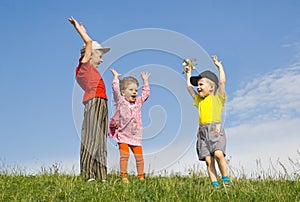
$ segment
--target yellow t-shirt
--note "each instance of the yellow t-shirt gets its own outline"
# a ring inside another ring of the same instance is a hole
[[[218,95],[210,95],[204,98],[203,98],[198,94],[195,95],[194,101],[193,105],[194,105],[198,108],[199,118],[199,124],[207,124],[215,122],[222,122],[222,112],[226,99],[226,94],[223,96],[218,93],[216,94]]]

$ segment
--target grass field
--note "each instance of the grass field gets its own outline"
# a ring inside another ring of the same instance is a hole
[[[225,187],[221,185],[220,188],[214,188],[210,186],[210,182],[208,178],[200,174],[192,174],[188,176],[171,175],[167,177],[161,176],[146,176],[145,181],[139,182],[134,175],[129,177],[130,183],[125,185],[116,173],[109,174],[107,183],[93,182],[88,182],[77,175],[71,175],[59,174],[52,171],[45,171],[35,175],[23,175],[20,171],[15,174],[7,174],[3,171],[0,175],[0,201],[6,202],[15,201],[33,202],[42,201],[48,202],[53,201],[68,201],[72,202],[77,201],[123,201],[192,201],[190,202],[199,201],[274,201],[300,201],[300,183],[299,175],[293,176],[293,180],[284,177],[274,179],[271,177],[264,179],[231,178],[232,182],[230,187]]]

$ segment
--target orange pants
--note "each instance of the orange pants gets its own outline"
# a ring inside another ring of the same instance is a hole
[[[127,170],[128,166],[128,162],[130,154],[129,151],[129,146],[135,157],[136,162],[136,166],[138,174],[138,178],[144,178],[144,162],[142,150],[142,146],[137,146],[129,145],[125,143],[119,143],[120,159],[120,173],[121,177],[126,178],[128,177]]]

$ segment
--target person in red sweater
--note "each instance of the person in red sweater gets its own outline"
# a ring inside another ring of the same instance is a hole
[[[73,17],[68,18],[68,20],[74,27],[84,41],[84,45],[81,50],[81,56],[79,60],[79,64],[76,69],[76,81],[84,91],[83,102],[85,106],[84,111],[84,117],[82,126],[81,137],[80,160],[80,175],[89,181],[94,181],[98,180],[105,182],[107,178],[107,143],[108,121],[108,111],[106,90],[104,82],[97,68],[103,61],[102,56],[110,50],[110,48],[104,48],[96,41],[92,41],[82,23],[78,23]]]

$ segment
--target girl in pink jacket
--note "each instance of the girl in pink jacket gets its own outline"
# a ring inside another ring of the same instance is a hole
[[[138,90],[139,84],[137,79],[131,76],[125,77],[119,81],[119,76],[122,76],[115,69],[110,69],[114,77],[112,84],[114,100],[116,104],[116,110],[113,116],[111,117],[109,127],[109,137],[113,139],[118,142],[120,153],[120,174],[122,178],[123,182],[128,183],[128,173],[127,175],[128,160],[130,155],[129,151],[129,147],[133,153],[135,157],[138,176],[139,180],[144,180],[144,162],[141,143],[143,130],[142,124],[141,111],[142,106],[149,96],[150,92],[148,81],[150,74],[142,72],[141,77],[143,81],[142,93],[141,96],[138,96]]]

